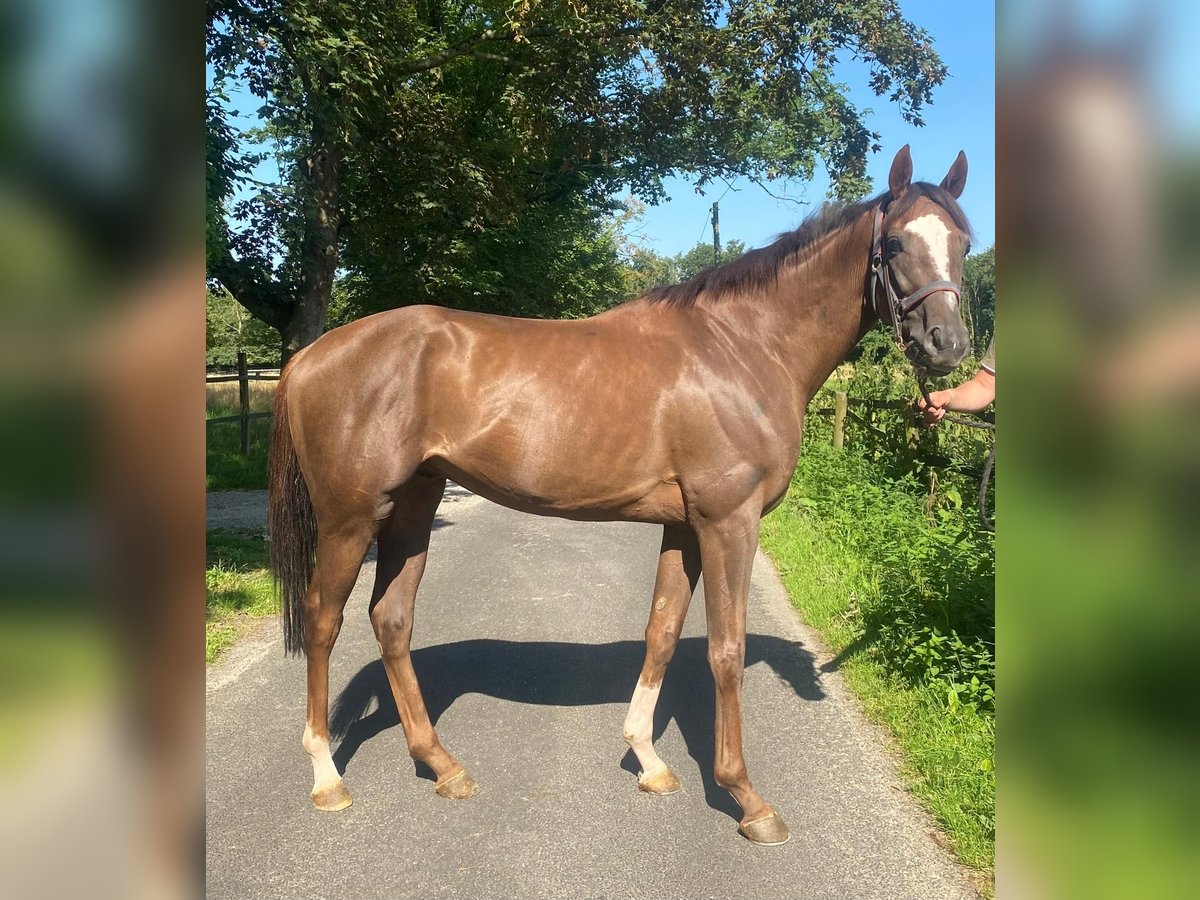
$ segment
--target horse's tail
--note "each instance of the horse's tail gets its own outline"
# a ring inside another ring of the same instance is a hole
[[[289,367],[282,375],[275,396],[269,463],[268,522],[270,545],[270,562],[277,590],[281,593],[285,652],[299,655],[304,649],[303,618],[303,603],[314,569],[317,538],[317,527],[310,496],[299,462],[289,424],[287,397]]]

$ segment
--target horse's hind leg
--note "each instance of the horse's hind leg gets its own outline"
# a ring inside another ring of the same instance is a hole
[[[650,793],[670,794],[680,790],[679,780],[657,755],[653,747],[653,716],[666,668],[674,653],[682,625],[701,571],[699,545],[691,529],[666,526],[664,530],[650,616],[646,631],[646,656],[624,725],[624,738],[637,756],[642,769],[638,779],[639,788]]]
[[[415,599],[426,562],[433,520],[444,491],[445,479],[416,476],[395,494],[395,510],[379,533],[377,575],[371,603],[371,618],[412,758],[429,766],[437,777],[435,789],[439,795],[454,799],[463,799],[475,793],[477,786],[463,767],[441,744],[430,721],[411,660],[410,647]]]
[[[375,532],[374,523],[368,521],[320,535],[317,546],[316,565],[304,602],[304,640],[307,659],[307,720],[302,742],[311,759],[314,773],[314,785],[311,795],[314,805],[320,810],[335,811],[348,807],[352,801],[332,759],[328,723],[328,667],[330,654],[341,628],[343,610],[357,578],[363,559]]]

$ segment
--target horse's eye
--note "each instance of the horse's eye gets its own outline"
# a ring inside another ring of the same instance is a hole
[[[968,241],[965,252],[964,256],[969,256],[972,249],[972,244]]]
[[[888,238],[887,245],[887,249],[889,258],[893,257],[901,253],[903,249],[899,238],[893,236]]]

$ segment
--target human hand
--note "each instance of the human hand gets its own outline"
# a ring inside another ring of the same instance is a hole
[[[928,427],[932,427],[942,420],[954,396],[954,389],[930,392],[929,397],[931,403],[927,403],[924,397],[918,399],[917,406],[923,413],[924,424]]]

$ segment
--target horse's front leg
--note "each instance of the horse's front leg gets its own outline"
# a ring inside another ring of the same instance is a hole
[[[672,771],[658,756],[653,747],[653,725],[654,713],[666,669],[675,651],[684,619],[700,574],[700,554],[695,534],[687,527],[665,526],[648,624],[646,630],[646,656],[623,728],[624,738],[642,765],[637,784],[642,791],[658,794],[671,794],[680,790],[680,783]]]
[[[748,506],[721,520],[701,523],[697,528],[702,556],[708,633],[708,657],[716,688],[715,756],[714,775],[717,783],[728,790],[740,805],[744,813],[738,831],[753,843],[765,845],[783,844],[789,837],[787,826],[751,784],[743,755],[741,694],[745,656],[747,607],[753,560],[758,545],[760,509]]]

